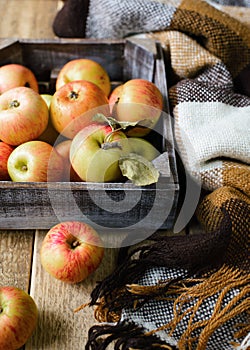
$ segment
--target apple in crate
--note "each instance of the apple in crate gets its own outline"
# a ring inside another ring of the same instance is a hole
[[[0,94],[1,94],[6,91],[13,88],[22,86],[31,88],[37,92],[39,91],[38,83],[36,78],[33,72],[28,68],[22,65],[18,64],[7,64],[1,67],[0,68]]]
[[[144,79],[131,79],[114,90],[113,95],[110,96],[109,101],[111,108],[113,104],[112,114],[119,122],[141,122],[135,127],[130,129],[129,136],[145,136],[154,128],[160,117],[163,107],[163,97],[157,86],[153,83]]]
[[[0,140],[0,181],[9,180],[11,180],[10,179],[7,167],[7,162],[10,155],[14,149],[14,147],[9,145],[4,142],[1,142]]]
[[[49,110],[50,106],[53,95],[49,94],[41,94],[40,96],[43,98],[47,105],[47,106]]]
[[[70,149],[70,161],[74,170],[83,181],[96,182],[105,182],[114,181],[121,178],[121,174],[118,163],[122,153],[121,142],[122,139],[127,139],[126,135],[121,131],[114,132],[110,126],[97,123],[92,123],[81,130],[73,139]]]
[[[37,324],[38,316],[38,312],[37,307],[33,299],[29,294],[22,290],[13,286],[1,286],[0,289],[0,349],[5,350],[15,350],[21,348],[27,341],[31,336]]]
[[[121,156],[131,153],[136,153],[151,161],[159,155],[159,153],[154,146],[144,139],[138,138],[128,138],[121,130],[113,131],[111,126],[97,123],[93,123],[82,129],[73,139],[70,149],[70,161],[74,170],[83,181],[96,182],[106,182],[118,180],[122,178],[119,162]]]
[[[57,90],[66,83],[77,80],[86,80],[96,84],[102,89],[106,96],[108,96],[110,92],[111,87],[109,75],[102,65],[91,59],[80,58],[73,60],[69,61],[63,66],[59,72],[56,82],[56,90]]]
[[[59,134],[55,129],[53,126],[50,115],[50,105],[52,98],[53,95],[49,94],[41,94],[41,96],[47,104],[49,112],[49,118],[47,127],[45,130],[37,139],[41,141],[44,141],[52,145],[54,145],[54,144],[59,136]]]
[[[82,80],[73,81],[64,85],[54,93],[50,107],[50,114],[53,126],[60,133],[71,140],[76,134],[80,130],[91,122],[93,117],[97,113],[102,113],[107,116],[109,113],[108,99],[102,90],[94,83]]]
[[[35,139],[41,135],[47,127],[49,116],[48,108],[44,100],[39,93],[28,87],[18,87],[9,90],[0,95],[0,139],[8,144],[16,146],[28,141]]]
[[[89,225],[83,222],[77,221],[66,221],[53,226],[47,233],[42,243],[40,253],[42,266],[52,276],[62,281],[70,283],[77,283],[82,281],[98,268],[104,256],[104,247],[100,235]]]
[[[123,87],[123,83],[122,85],[119,85],[114,88],[111,93],[109,97],[109,99],[110,113],[112,114],[113,109],[117,102],[118,104],[120,96],[120,95],[122,91]]]
[[[61,155],[64,161],[64,181],[68,181],[77,182],[82,181],[80,177],[77,175],[72,166],[70,162],[70,158],[69,156],[70,152],[70,148],[72,141],[73,140],[64,140],[56,145],[55,148],[57,152]]]
[[[64,171],[64,162],[62,157],[58,153],[53,146],[45,142],[36,140],[24,143],[16,147],[9,157],[7,164],[9,174],[12,180],[16,182],[38,182],[57,181],[61,181],[63,177]]]

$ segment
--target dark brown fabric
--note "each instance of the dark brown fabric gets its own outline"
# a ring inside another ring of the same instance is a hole
[[[88,12],[89,0],[66,0],[61,10],[57,13],[52,26],[54,32],[58,37],[73,38],[85,38],[86,19],[87,21]]]

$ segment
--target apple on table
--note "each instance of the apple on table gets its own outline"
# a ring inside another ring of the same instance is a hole
[[[32,71],[28,68],[20,64],[16,64],[12,63],[11,64],[7,64],[0,67],[0,94],[12,88],[18,87],[22,86],[31,88],[37,92],[39,91],[38,83],[36,77]]]
[[[36,304],[31,296],[23,290],[13,286],[0,286],[0,349],[5,350],[16,350],[23,346],[31,336],[36,327],[38,318],[38,310]]]
[[[85,279],[99,267],[104,255],[104,250],[103,243],[100,236],[94,228],[84,222],[76,221],[68,221],[64,222],[61,222],[51,228],[47,233],[42,243],[40,254],[42,267],[52,276],[64,282],[73,283],[79,283]]]

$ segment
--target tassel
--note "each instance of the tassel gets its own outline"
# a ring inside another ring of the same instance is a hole
[[[220,229],[211,233],[191,235],[189,236],[162,236],[160,232],[153,235],[148,242],[138,247],[134,247],[125,259],[122,264],[117,267],[113,273],[97,284],[91,294],[90,306],[97,305],[97,310],[98,319],[107,322],[114,321],[111,314],[119,315],[124,307],[133,307],[136,302],[138,308],[149,300],[165,293],[169,287],[184,278],[195,276],[200,276],[213,267],[221,265],[222,259],[231,235],[231,224],[229,219],[225,212]],[[131,294],[127,286],[137,282],[144,274],[149,267],[165,266],[172,268],[181,266],[183,270],[187,271],[184,275],[171,280],[164,284],[160,284],[156,287],[151,289],[151,292],[145,287],[146,294],[142,295]],[[103,300],[101,304],[97,301]],[[106,319],[104,317],[105,313]]]
[[[180,322],[190,313],[187,329],[183,333],[178,342],[178,346],[180,350],[193,349],[193,344],[196,343],[196,350],[201,350],[205,349],[210,338],[215,331],[229,320],[245,312],[249,312],[250,302],[249,294],[250,292],[250,276],[247,274],[242,274],[242,271],[223,265],[219,270],[203,279],[196,280],[192,279],[184,281],[178,286],[178,284],[168,289],[167,294],[172,296],[174,299],[173,319],[170,323],[166,324],[151,332],[146,333],[146,335],[151,335],[163,330],[168,330],[170,337]],[[206,300],[214,296],[216,301],[211,317],[208,319],[204,319],[194,322],[195,317]],[[227,294],[234,289],[240,290],[231,300],[230,302],[223,306],[223,301]],[[235,337],[240,336],[246,336],[250,330],[249,324],[241,328],[241,332],[235,333]],[[130,286],[130,293],[138,293],[138,288],[135,286]],[[197,337],[197,330],[201,331]],[[186,306],[192,304],[192,306]]]
[[[177,350],[176,346],[169,345],[164,341],[159,338],[155,335],[149,335],[145,336],[145,332],[144,328],[138,326],[133,323],[128,323],[123,321],[114,325],[108,325],[94,326],[90,328],[88,336],[88,341],[85,347],[86,350],[105,350],[113,341],[114,345],[114,350],[122,349],[123,350],[163,350],[161,349],[170,350]]]

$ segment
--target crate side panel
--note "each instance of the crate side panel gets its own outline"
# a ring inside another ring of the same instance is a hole
[[[163,144],[162,148],[168,152],[171,171],[173,178],[174,183],[177,184],[179,183],[178,178],[176,160],[175,149],[175,145],[173,133],[173,125],[174,121],[172,116],[171,116],[169,103],[167,79],[163,51],[160,45],[157,42],[158,55],[156,61],[156,67],[154,77],[154,82],[159,88],[163,96],[164,100],[164,112],[162,118],[162,128],[161,132],[163,136]]]
[[[144,79],[151,81],[153,80],[154,69],[155,61],[155,54],[156,54],[154,42],[150,41],[150,45],[142,45],[145,41],[137,40],[127,40],[125,47],[124,54],[125,58],[124,65],[124,78],[126,82],[126,80],[139,78]]]
[[[174,188],[167,190],[163,188],[151,186],[151,188],[134,190],[120,190],[116,189],[104,190],[85,190],[63,189],[63,186],[59,185],[57,189],[34,188],[6,189],[0,191],[1,204],[0,211],[0,227],[7,229],[13,227],[20,229],[30,229],[41,228],[46,229],[61,221],[68,220],[78,220],[87,222],[93,226],[97,225],[99,229],[113,227],[122,229],[134,226],[141,228],[149,227],[152,228],[157,228],[163,224],[168,217],[172,204],[172,199],[174,195]],[[164,206],[166,214],[161,212]]]
[[[22,52],[22,48],[19,42],[18,41],[8,40],[4,40],[0,46],[0,66],[2,66],[6,64],[14,63],[23,64]]]
[[[95,43],[67,41],[62,43],[57,41],[53,41],[49,42],[39,43],[34,42],[22,43],[23,56],[24,64],[31,68],[39,79],[37,80],[49,80],[52,69],[60,69],[67,61],[79,58],[86,58],[95,60],[103,66],[107,71],[112,81],[113,80],[118,80],[122,79],[123,71],[123,60],[124,44],[120,42],[116,44],[106,43]]]

